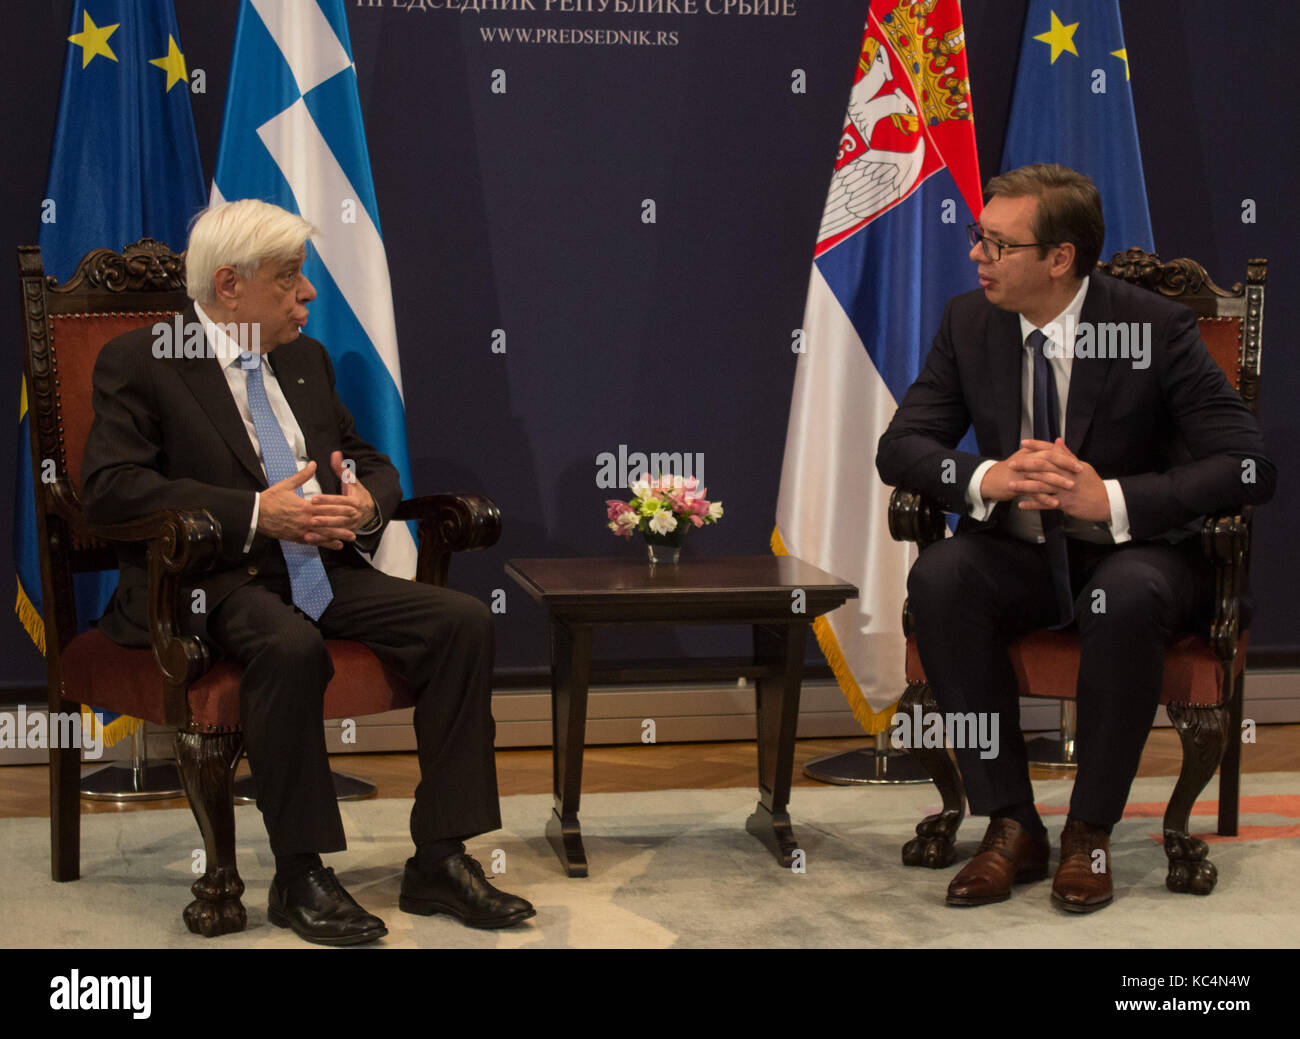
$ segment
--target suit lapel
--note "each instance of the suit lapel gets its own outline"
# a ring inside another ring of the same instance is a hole
[[[1068,399],[1066,409],[1065,433],[1066,446],[1077,455],[1085,439],[1114,361],[1096,356],[1098,325],[1106,318],[1106,286],[1102,275],[1093,273],[1080,315],[1081,325],[1088,325],[1092,328],[1094,357],[1074,357],[1071,366]]]
[[[323,376],[303,363],[306,355],[296,342],[278,347],[267,356],[282,392],[304,436],[308,457],[317,461],[316,477],[325,493],[338,493],[325,445],[321,444],[316,435],[317,424],[313,420],[318,415],[320,386],[314,385],[318,381],[324,384]]]
[[[1022,401],[1023,344],[1019,332],[1019,316],[1013,312],[996,309],[989,322],[988,365],[995,408],[999,443],[999,457],[1006,458],[1019,448]]]
[[[179,366],[180,376],[187,386],[208,418],[252,478],[262,487],[267,486],[264,474],[232,395],[220,361],[213,357],[185,358]],[[187,326],[198,318],[191,304],[182,315]]]

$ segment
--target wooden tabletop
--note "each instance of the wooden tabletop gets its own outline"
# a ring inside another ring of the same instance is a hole
[[[857,587],[792,556],[703,557],[689,558],[678,564],[651,567],[642,555],[600,558],[511,559],[505,571],[537,601],[561,613],[568,608],[607,608],[609,619],[634,619],[650,608],[657,614],[679,608],[693,613],[696,608],[731,610],[747,606],[789,612],[796,592],[802,592],[807,616],[814,617],[858,595]]]

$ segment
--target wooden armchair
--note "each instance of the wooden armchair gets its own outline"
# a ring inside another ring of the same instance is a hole
[[[1168,860],[1166,884],[1170,891],[1209,894],[1215,886],[1218,872],[1207,858],[1208,845],[1188,833],[1191,807],[1220,764],[1218,834],[1228,836],[1237,834],[1240,775],[1243,672],[1248,633],[1241,628],[1241,596],[1248,570],[1252,509],[1248,506],[1236,513],[1205,517],[1201,545],[1216,572],[1215,611],[1209,630],[1182,636],[1168,647],[1160,701],[1180,735],[1184,761],[1163,820],[1164,845]],[[1134,248],[1098,265],[1099,270],[1179,301],[1195,312],[1206,347],[1253,413],[1258,411],[1262,316],[1267,260],[1248,260],[1247,281],[1227,291],[1217,286],[1199,264],[1187,258],[1164,263],[1156,256]],[[935,781],[943,797],[943,811],[924,819],[902,851],[905,865],[941,868],[955,860],[954,837],[964,816],[965,795],[957,767],[944,748],[911,750]],[[1009,647],[1021,696],[1074,699],[1079,667],[1078,634],[1045,630],[1032,632]],[[938,503],[917,492],[898,487],[891,496],[888,525],[895,540],[916,542],[921,550],[945,536],[944,512]],[[926,715],[939,709],[920,663],[911,615],[905,602],[902,621],[907,639],[906,687],[897,711],[910,714],[918,703]]]
[[[175,727],[177,767],[206,846],[206,873],[191,887],[195,898],[183,912],[189,930],[209,937],[243,929],[247,925],[235,855],[232,778],[242,752],[238,692],[240,667],[226,661],[212,666],[206,644],[180,634],[181,586],[211,567],[219,554],[222,531],[206,509],[165,510],[121,526],[89,528],[79,496],[82,456],[92,419],[91,378],[99,349],[113,337],[138,326],[169,320],[186,305],[184,257],[145,237],[119,254],[104,248],[89,253],[66,284],[44,274],[39,247],[18,248],[46,631],[49,710],[76,712],[83,703]],[[122,648],[94,628],[78,635],[73,573],[118,568],[113,541],[147,543],[151,650]],[[444,585],[451,552],[489,547],[499,539],[500,515],[492,500],[476,494],[443,494],[403,501],[394,519],[418,521],[418,580]],[[358,642],[327,641],[335,671],[324,697],[324,718],[342,718],[411,706],[415,702],[404,681]],[[58,882],[79,877],[79,749],[67,748],[50,751],[52,876]]]

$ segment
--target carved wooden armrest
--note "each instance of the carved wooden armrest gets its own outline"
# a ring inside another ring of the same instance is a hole
[[[445,586],[451,553],[489,548],[499,540],[501,528],[500,511],[494,502],[485,495],[473,493],[423,495],[400,502],[393,520],[414,520],[418,521],[419,553],[417,568],[417,581]]]
[[[86,527],[90,535],[110,541],[144,542],[147,548],[149,611],[149,634],[154,657],[164,679],[164,707],[167,724],[182,726],[188,723],[185,692],[189,684],[201,676],[211,664],[208,648],[199,638],[179,633],[180,613],[190,605],[181,601],[181,586],[212,568],[221,551],[221,528],[219,522],[205,509],[173,509],[157,512],[128,523]]]
[[[938,501],[920,492],[900,487],[892,491],[888,511],[888,521],[889,531],[893,540],[915,542],[922,549],[944,537],[946,523],[944,509]]]
[[[1240,600],[1248,569],[1253,506],[1244,506],[1240,512],[1206,516],[1201,533],[1202,551],[1215,567],[1215,593],[1214,614],[1210,628],[1210,640],[1218,658],[1230,664],[1235,657],[1240,631]]]

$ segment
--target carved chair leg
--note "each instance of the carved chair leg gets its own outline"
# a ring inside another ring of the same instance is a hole
[[[184,909],[184,918],[189,931],[209,937],[241,931],[246,927],[247,915],[240,899],[245,887],[236,869],[233,788],[233,773],[243,751],[241,733],[203,734],[179,731],[176,736],[176,756],[181,779],[205,844],[206,854],[206,873],[191,886],[195,899]]]
[[[1165,886],[1171,891],[1181,893],[1209,894],[1217,882],[1217,870],[1207,858],[1208,848],[1205,842],[1189,835],[1190,813],[1197,797],[1208,783],[1222,759],[1228,735],[1228,709],[1224,706],[1212,707],[1170,704],[1166,707],[1184,748],[1182,768],[1164,817],[1164,844],[1169,863]]]
[[[1225,751],[1220,767],[1218,825],[1217,832],[1220,836],[1236,836],[1238,831],[1242,739],[1244,676],[1244,672],[1238,674],[1232,686],[1232,694],[1229,706],[1228,728]]]
[[[946,748],[927,748],[918,747],[908,749],[934,781],[942,797],[944,807],[940,813],[928,816],[916,826],[916,836],[903,845],[902,856],[904,865],[938,869],[950,865],[956,858],[955,837],[965,813],[964,787],[959,773]],[[899,703],[898,712],[911,715],[914,705],[922,706],[923,716],[938,712],[938,705],[928,682],[910,681]]]

